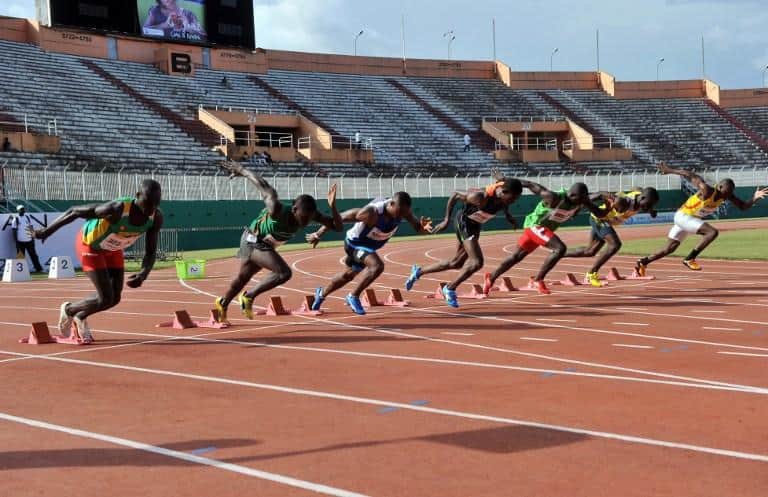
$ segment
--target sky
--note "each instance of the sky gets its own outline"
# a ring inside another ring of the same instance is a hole
[[[655,80],[658,60],[665,59],[660,69],[662,79],[694,79],[702,77],[701,37],[704,37],[706,76],[726,88],[754,88],[762,85],[762,71],[768,64],[768,0],[583,0],[579,2],[560,0],[420,0],[254,0],[256,44],[261,48],[348,54],[353,51],[353,39],[360,30],[365,31],[358,41],[358,54],[365,55],[401,57],[401,19],[405,17],[406,56],[410,58],[448,58],[448,45],[444,32],[453,31],[452,58],[464,60],[490,60],[493,56],[492,19],[496,19],[496,56],[515,70],[528,71],[549,70],[551,52],[557,48],[552,64],[555,70],[589,71],[597,69],[596,30],[600,31],[600,68],[622,81]],[[34,0],[1,0],[0,15],[34,18]]]

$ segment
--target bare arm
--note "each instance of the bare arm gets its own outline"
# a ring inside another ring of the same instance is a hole
[[[244,177],[258,189],[265,203],[265,206],[271,215],[276,215],[281,207],[276,190],[260,175],[256,174],[242,166],[241,164],[227,160],[221,167],[230,173],[230,178],[238,176]]]
[[[745,211],[749,209],[753,206],[760,200],[768,195],[768,188],[757,188],[753,196],[749,201],[745,201],[734,195],[733,194],[729,200],[741,210]]]
[[[356,208],[350,209],[340,214],[342,221],[347,223],[352,222],[362,221],[369,225],[366,221],[367,216],[364,212],[370,210],[375,212],[372,207],[367,208]],[[308,234],[305,240],[315,248],[323,236],[331,229],[325,225],[321,225],[319,229],[313,233]]]
[[[552,207],[555,207],[552,204],[555,198],[554,194],[549,190],[543,186],[537,183],[526,180],[521,180],[521,183],[524,188],[526,188],[533,193],[540,196],[543,201]]]
[[[672,174],[677,175],[689,180],[699,191],[700,196],[707,198],[713,193],[713,188],[700,176],[694,172],[686,170],[669,167],[666,163],[661,163],[657,165],[657,167],[660,173],[665,175],[668,174]]]
[[[412,212],[404,218],[414,229],[417,233],[424,234],[429,234],[433,233],[432,220],[429,218],[421,217],[417,219]]]
[[[157,210],[155,214],[153,226],[146,234],[146,244],[145,255],[142,262],[142,267],[139,273],[134,274],[129,277],[126,283],[130,288],[139,288],[148,277],[155,264],[160,231],[163,225],[164,219],[161,211]]]
[[[457,191],[452,194],[446,205],[445,215],[443,221],[434,227],[433,233],[438,233],[446,229],[450,222],[452,217],[453,210],[457,202],[461,201],[466,203],[470,197],[478,195],[477,193],[470,194],[463,192],[459,192]],[[482,194],[478,194],[482,197]]]
[[[33,230],[31,234],[34,238],[44,240],[48,238],[61,228],[73,222],[77,219],[107,219],[113,222],[117,222],[122,214],[123,207],[121,202],[107,202],[109,203],[77,206],[72,207],[54,221],[47,227],[37,230]]]
[[[339,232],[343,230],[343,224],[341,216],[336,207],[337,184],[333,184],[328,193],[328,202],[332,212],[330,217],[323,214],[318,211],[315,215],[314,221],[318,222],[329,229]]]

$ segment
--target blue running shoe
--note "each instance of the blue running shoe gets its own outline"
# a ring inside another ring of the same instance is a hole
[[[323,288],[320,287],[315,290],[314,299],[311,309],[313,311],[319,311],[325,299],[323,295]]]
[[[348,294],[345,299],[347,304],[356,314],[365,316],[366,312],[359,298],[351,294]]]
[[[405,286],[406,290],[411,291],[416,281],[418,281],[422,273],[421,267],[416,265],[415,264],[412,268],[410,275],[407,280]]]
[[[451,290],[446,285],[443,289],[443,294],[448,305],[454,308],[459,308],[459,304],[457,299],[456,290]]]

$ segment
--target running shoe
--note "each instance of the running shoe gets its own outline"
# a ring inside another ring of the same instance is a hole
[[[406,290],[411,291],[416,281],[418,281],[422,274],[421,266],[413,265],[410,275],[407,280],[405,286]]]
[[[223,305],[223,298],[220,297],[215,300],[214,307],[217,312],[218,316],[217,322],[221,324],[230,324],[227,318],[227,307]]]
[[[351,295],[353,294],[348,294],[345,299],[347,304],[353,311],[355,313],[359,315],[365,315],[366,312],[358,296]]]
[[[491,273],[485,273],[484,278],[483,292],[485,296],[489,295],[492,290],[493,284],[493,283],[491,279]]]
[[[314,299],[311,309],[313,311],[319,311],[325,299],[323,295],[323,289],[324,288],[320,287],[315,290]]]
[[[71,330],[73,321],[72,317],[67,314],[67,309],[71,302],[66,302],[61,305],[59,319],[58,324],[58,328],[61,336],[68,338],[71,334]]]
[[[72,321],[83,344],[91,344],[94,340],[91,333],[87,320],[74,317]]]
[[[457,295],[455,290],[451,290],[446,285],[443,289],[443,294],[445,298],[446,303],[451,307],[455,308],[459,308],[459,304],[457,299]]]
[[[551,294],[551,292],[546,285],[546,284],[543,280],[541,281],[537,281],[536,284],[539,293],[543,295],[547,295]]]
[[[682,261],[685,266],[694,271],[701,271],[702,267],[697,263],[695,259],[687,260],[687,259]]]
[[[252,321],[254,317],[253,308],[254,298],[249,298],[244,291],[239,297],[239,302],[243,315],[248,319]],[[226,317],[226,310],[225,315]]]
[[[602,287],[604,286],[600,279],[599,274],[596,272],[592,273],[587,273],[586,276],[585,281],[590,285],[593,287]]]
[[[636,262],[635,269],[637,276],[641,277],[645,277],[646,275],[647,264],[641,259]]]

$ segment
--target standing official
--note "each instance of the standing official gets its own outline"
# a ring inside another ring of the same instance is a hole
[[[36,272],[41,273],[43,269],[40,263],[35,246],[35,242],[30,233],[33,230],[31,217],[27,214],[23,205],[18,205],[16,209],[18,214],[13,218],[11,226],[16,246],[17,254],[19,258],[24,258],[26,253],[28,253]]]

